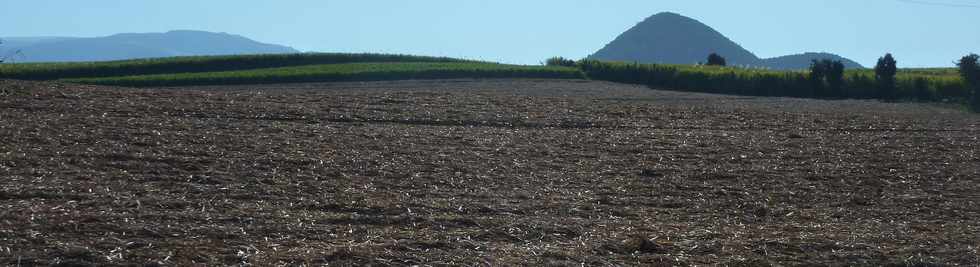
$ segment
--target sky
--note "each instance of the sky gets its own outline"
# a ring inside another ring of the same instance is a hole
[[[980,53],[980,0],[704,0],[305,0],[0,0],[0,37],[49,36],[95,37],[127,32],[162,32],[179,29],[234,33],[263,42],[287,45],[303,51],[330,52],[375,52],[457,57],[520,64],[538,64],[553,55],[579,59],[588,56],[643,19],[660,12],[675,12],[701,21],[763,58],[806,52],[831,52],[853,59],[869,68],[886,52],[893,53],[901,67],[952,67],[957,59],[969,53]]]

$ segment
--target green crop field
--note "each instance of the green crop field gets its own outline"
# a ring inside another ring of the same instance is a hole
[[[807,71],[777,71],[762,69],[689,65],[644,64],[587,60],[571,63],[571,67],[511,65],[451,58],[402,55],[369,54],[307,53],[302,54],[182,57],[101,62],[0,64],[0,78],[30,80],[53,80],[76,83],[139,87],[313,82],[364,81],[418,79],[487,78],[582,78],[648,85],[657,88],[687,91],[760,96],[783,96],[813,98],[849,98],[864,99],[880,97],[876,91],[874,72],[869,69],[847,71],[841,88],[830,88],[826,85],[814,85]],[[894,98],[911,100],[964,102],[972,94],[955,69],[949,68],[900,69],[896,78],[897,91]]]
[[[306,53],[302,54],[237,55],[233,56],[205,56],[160,58],[99,62],[37,63],[0,64],[0,78],[6,78],[26,80],[51,80],[71,78],[102,77],[108,77],[140,75],[223,71],[241,70],[309,65],[352,63],[403,62],[442,62],[446,63],[459,62],[465,63],[470,61],[452,58],[377,54]]]
[[[309,82],[367,81],[388,80],[474,78],[583,78],[581,72],[575,68],[557,67],[508,65],[487,63],[472,63],[393,62],[389,63],[357,63],[317,65],[233,71],[165,74],[112,77],[80,78],[68,79],[63,81],[76,83],[106,85],[140,87],[163,86],[206,85],[284,83]]]
[[[576,68],[510,65],[450,58],[401,55],[369,54],[343,54],[309,53],[304,54],[223,56],[183,57],[102,62],[5,64],[0,65],[0,78],[30,80],[53,80],[77,83],[141,87],[267,83],[357,81],[414,79],[483,78],[584,78],[583,74]]]

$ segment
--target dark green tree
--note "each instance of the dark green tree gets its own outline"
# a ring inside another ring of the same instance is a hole
[[[825,97],[825,79],[827,74],[828,68],[823,60],[812,60],[810,68],[810,75],[809,77],[813,92],[814,96],[819,97]]]
[[[823,98],[842,98],[847,96],[844,93],[844,73],[845,67],[843,63],[839,61],[826,59],[820,60],[813,60],[810,69],[810,81],[816,96]]]
[[[975,112],[980,112],[980,66],[978,63],[979,56],[975,54],[972,54],[962,57],[957,64],[961,75],[966,82],[972,89],[971,109]]]
[[[574,60],[568,59],[561,57],[553,57],[548,59],[547,58],[546,65],[549,66],[557,66],[574,67],[576,66],[576,62]]]
[[[712,66],[727,66],[727,63],[725,58],[720,55],[716,53],[712,53],[708,56],[707,61],[707,65]]]
[[[828,68],[825,73],[827,82],[829,89],[828,96],[835,98],[842,98],[846,97],[843,87],[844,87],[844,74],[845,68],[844,64],[840,61],[835,60],[833,61],[827,60],[825,59],[823,64]]]
[[[875,76],[877,91],[877,97],[886,100],[892,100],[896,99],[898,95],[895,77],[897,73],[897,62],[889,52],[883,57],[879,58],[874,70],[875,70]]]

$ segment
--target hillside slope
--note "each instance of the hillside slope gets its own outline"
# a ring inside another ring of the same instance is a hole
[[[20,50],[21,54],[12,58],[17,62],[60,62],[101,61],[182,56],[229,55],[242,54],[266,54],[295,53],[300,52],[292,48],[279,45],[260,43],[242,36],[223,33],[181,30],[162,33],[125,33],[105,37],[85,38],[12,38],[4,48],[8,51]]]
[[[707,55],[711,53],[718,53],[722,55],[733,65],[757,65],[761,63],[758,57],[710,27],[696,20],[674,13],[660,13],[646,19],[622,34],[591,57],[596,59],[618,61],[638,61],[642,63],[693,64],[704,61]]]
[[[651,16],[623,33],[614,40],[588,58],[603,60],[666,64],[695,64],[704,62],[709,54],[717,53],[726,58],[729,65],[767,68],[781,70],[789,70],[807,68],[813,59],[824,59],[841,60],[847,68],[863,68],[860,64],[849,59],[830,53],[805,53],[766,59],[762,59],[714,29],[694,19],[674,13],[666,12]]]

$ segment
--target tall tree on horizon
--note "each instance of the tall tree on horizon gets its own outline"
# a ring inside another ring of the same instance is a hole
[[[810,74],[809,78],[814,96],[819,97],[825,97],[825,78],[827,74],[827,68],[823,60],[818,60],[814,59],[811,63],[810,70]]]
[[[825,64],[827,65],[826,79],[829,86],[830,91],[829,93],[830,97],[839,98],[846,98],[843,87],[845,81],[844,80],[844,76],[845,66],[841,61],[837,60],[825,60]]]
[[[980,65],[978,65],[978,60],[980,57],[976,54],[971,54],[961,58],[957,64],[961,75],[966,82],[972,89],[971,109],[975,112],[980,112]]]
[[[811,83],[815,92],[815,96],[825,98],[842,98],[846,97],[843,91],[845,65],[840,60],[821,59],[823,60],[812,60],[810,71],[810,75]]]
[[[897,62],[889,52],[883,57],[879,58],[875,67],[875,77],[877,89],[877,97],[886,100],[893,100],[898,97],[895,77],[897,73]]]

